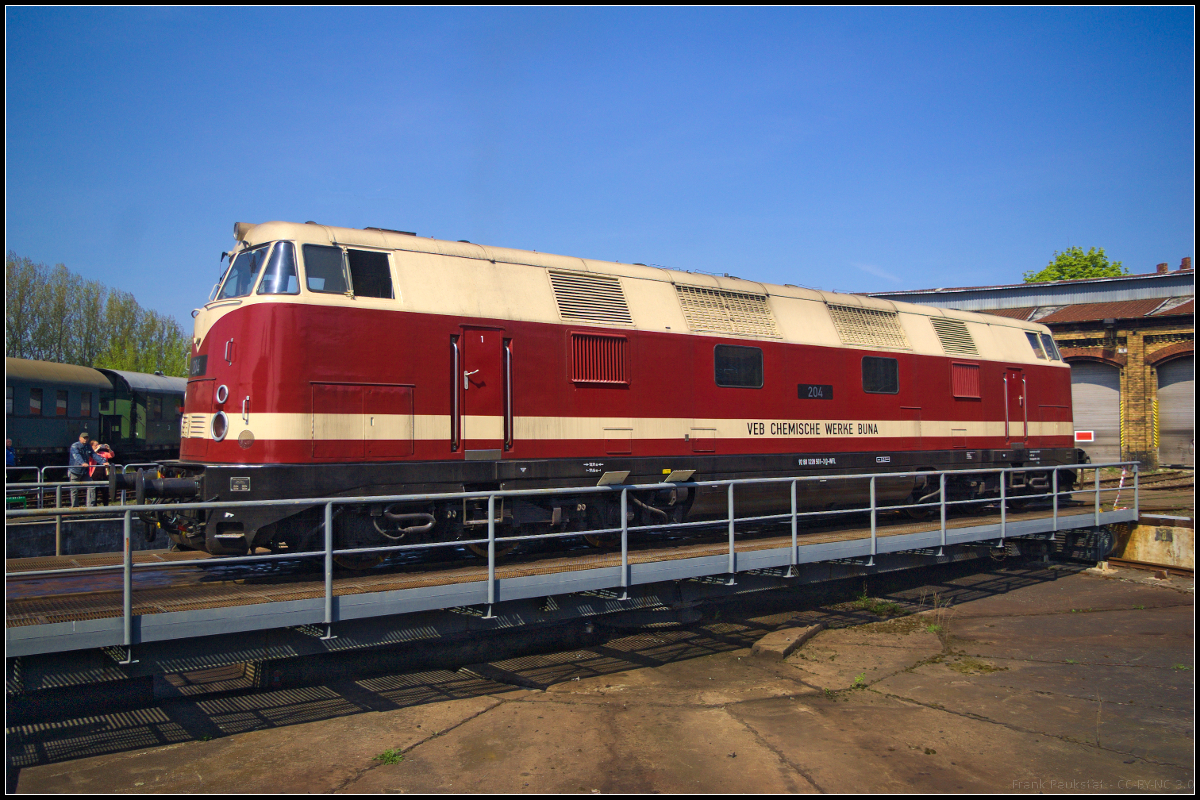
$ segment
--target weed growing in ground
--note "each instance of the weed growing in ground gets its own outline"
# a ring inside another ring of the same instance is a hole
[[[963,658],[955,662],[946,664],[951,669],[957,671],[963,674],[987,674],[999,671],[1006,671],[1008,667],[1000,667],[969,658]]]
[[[863,593],[855,600],[849,603],[850,608],[865,611],[879,617],[888,617],[904,615],[910,613],[897,603],[869,597],[864,587]]]
[[[1069,658],[1064,661],[1068,664],[1074,665],[1080,663],[1076,660],[1072,659],[1070,659]]]
[[[851,688],[863,688],[865,685],[865,672],[861,673],[854,678]]]
[[[1175,664],[1172,669],[1183,671],[1190,671],[1191,668],[1189,666],[1182,664]]]
[[[389,749],[371,759],[388,765],[399,763],[404,760],[404,754],[398,749]]]

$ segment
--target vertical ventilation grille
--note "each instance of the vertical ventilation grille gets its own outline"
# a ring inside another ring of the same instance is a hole
[[[863,345],[883,348],[911,350],[896,312],[850,306],[828,304],[828,308],[836,329],[843,343],[849,345]]]
[[[964,321],[942,317],[931,317],[930,319],[945,352],[951,354],[978,356],[978,350]]]
[[[632,325],[632,319],[619,280],[613,276],[587,273],[564,272],[551,270],[549,273],[559,311],[563,320],[602,324]]]
[[[628,384],[626,362],[626,337],[572,333],[573,364],[573,381],[583,383],[616,384]]]
[[[781,338],[764,294],[760,295],[676,284],[676,289],[685,318],[691,330],[701,332],[733,333],[774,338]]]
[[[951,372],[952,395],[957,398],[972,398],[977,399],[981,397],[980,386],[980,365],[972,364],[951,363]]]

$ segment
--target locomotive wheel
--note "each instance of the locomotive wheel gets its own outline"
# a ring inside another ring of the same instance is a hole
[[[376,554],[362,554],[360,555],[334,555],[333,560],[336,565],[344,569],[352,571],[361,571],[369,569],[383,562],[385,556]]]

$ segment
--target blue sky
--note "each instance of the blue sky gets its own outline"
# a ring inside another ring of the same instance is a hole
[[[1061,9],[69,9],[6,9],[6,249],[134,293],[142,304],[186,321],[215,282],[236,221],[290,220],[414,230],[420,235],[628,262],[635,261],[843,291],[872,291],[1017,282],[1067,246],[1099,247],[1137,273],[1194,254],[1194,16],[1191,8]]]

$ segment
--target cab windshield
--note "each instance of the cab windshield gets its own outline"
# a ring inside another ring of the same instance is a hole
[[[251,291],[270,250],[270,244],[265,244],[243,252],[235,258],[226,274],[224,281],[216,299],[221,300],[247,296]]]

